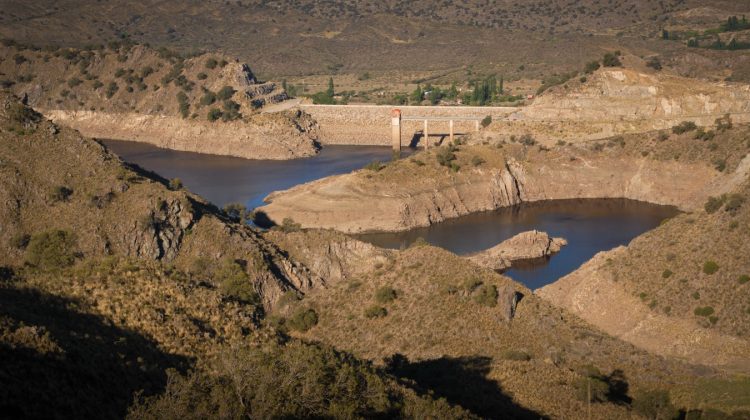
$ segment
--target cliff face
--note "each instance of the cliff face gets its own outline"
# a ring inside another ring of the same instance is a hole
[[[297,111],[263,114],[259,113],[266,105],[279,103],[289,99],[285,91],[275,83],[258,81],[248,65],[218,54],[207,54],[186,58],[164,50],[155,50],[141,45],[125,46],[84,50],[68,49],[38,51],[16,47],[0,47],[0,71],[3,75],[3,84],[54,121],[73,127],[87,136],[146,142],[170,149],[262,159],[285,159],[308,156],[316,154],[317,124],[307,114]]]
[[[559,199],[588,198],[626,198],[674,206],[687,210],[700,207],[709,195],[728,190],[749,169],[736,163],[743,150],[736,151],[731,171],[739,167],[739,175],[722,173],[698,159],[678,160],[627,154],[630,149],[617,147],[600,151],[576,147],[559,147],[548,151],[516,145],[507,145],[502,149],[486,146],[461,146],[456,154],[456,162],[461,168],[458,173],[438,164],[436,156],[441,150],[433,150],[391,164],[379,172],[364,170],[350,174],[327,178],[272,194],[266,199],[268,204],[260,209],[278,223],[288,216],[305,227],[331,228],[345,232],[396,231],[433,224],[446,219],[481,211],[491,210],[524,202]],[[475,166],[472,162],[484,161]]]

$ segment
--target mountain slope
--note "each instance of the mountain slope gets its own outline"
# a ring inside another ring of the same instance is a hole
[[[172,149],[255,158],[280,159],[312,155],[316,153],[316,124],[301,112],[259,113],[264,106],[284,101],[289,98],[281,87],[271,82],[259,82],[247,65],[219,54],[184,57],[165,49],[156,50],[145,46],[125,43],[112,43],[106,48],[75,49],[57,48],[43,50],[16,45],[0,47],[0,83],[54,120],[80,130],[84,135],[146,142]]]

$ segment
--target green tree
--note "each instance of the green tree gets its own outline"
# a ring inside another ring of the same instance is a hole
[[[76,237],[72,232],[61,230],[53,230],[34,234],[29,241],[26,251],[25,259],[27,264],[31,266],[45,271],[63,268],[73,265],[75,258]]]
[[[451,86],[449,90],[446,95],[448,99],[453,100],[457,99],[458,93],[455,81],[451,84]]]
[[[418,84],[414,91],[412,93],[410,98],[412,102],[417,104],[421,103],[423,99],[424,93],[420,85]]]
[[[332,98],[335,96],[335,92],[333,79],[334,78],[330,77],[328,83],[328,87],[325,93],[328,97]]]

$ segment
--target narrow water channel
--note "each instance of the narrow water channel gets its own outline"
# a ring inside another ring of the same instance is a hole
[[[524,204],[520,206],[465,216],[428,227],[397,233],[380,233],[357,235],[359,239],[384,247],[397,249],[407,247],[419,237],[462,256],[489,248],[521,232],[536,229],[568,240],[568,245],[547,261],[508,270],[506,274],[532,289],[546,285],[573,271],[598,252],[626,244],[635,237],[657,226],[663,220],[678,214],[675,208],[622,199],[601,200],[566,200]],[[262,205],[264,197],[273,191],[286,189],[313,180],[358,169],[375,160],[384,161],[391,159],[391,148],[372,146],[327,146],[315,157],[283,161],[257,160],[174,151],[136,142],[105,140],[106,145],[125,160],[157,173],[166,178],[180,178],[187,188],[219,206],[232,202],[241,202],[251,209]]]
[[[220,207],[235,202],[244,204],[250,209],[263,205],[263,199],[271,192],[290,188],[296,185],[333,175],[347,173],[360,168],[374,161],[386,162],[392,159],[392,148],[377,146],[326,146],[315,157],[289,160],[252,160],[228,156],[210,155],[165,149],[144,143],[114,140],[101,140],[105,145],[124,160],[156,173],[167,179],[180,178],[188,189]],[[407,156],[414,151],[405,147],[402,151],[402,156]]]

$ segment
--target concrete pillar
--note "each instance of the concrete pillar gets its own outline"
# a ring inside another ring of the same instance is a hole
[[[479,126],[480,122],[479,120],[475,120],[475,131],[479,132]]]
[[[392,125],[392,145],[394,152],[400,152],[401,148],[401,111],[398,109],[393,109],[391,113]]]
[[[454,122],[455,121],[451,120],[449,122],[449,139],[452,144],[454,141]]]
[[[425,149],[428,149],[429,147],[428,128],[428,121],[424,119],[423,141],[424,139],[425,146],[424,144]]]

